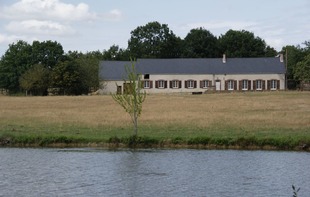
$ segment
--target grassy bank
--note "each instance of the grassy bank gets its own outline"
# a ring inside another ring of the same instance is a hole
[[[72,146],[127,146],[131,145],[156,147],[223,148],[250,148],[261,149],[268,148],[289,149],[304,149],[309,150],[310,142],[310,92],[268,92],[250,93],[229,93],[198,95],[149,95],[144,103],[142,115],[139,121],[139,138],[135,139],[131,137],[132,131],[130,119],[123,109],[114,102],[110,96],[50,97],[14,97],[0,96],[0,143],[4,146],[25,146],[30,145],[47,146],[51,145]]]

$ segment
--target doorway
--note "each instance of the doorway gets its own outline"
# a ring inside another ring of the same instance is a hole
[[[215,83],[215,85],[216,91],[220,91],[221,89],[221,83],[218,79]]]
[[[117,94],[122,94],[122,86],[117,86]]]

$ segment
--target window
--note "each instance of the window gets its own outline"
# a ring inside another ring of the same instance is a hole
[[[173,80],[171,81],[170,82],[170,88],[175,89],[181,88],[181,81],[177,80]]]
[[[262,90],[262,80],[257,80],[256,83],[256,90]]]
[[[234,90],[234,80],[229,80],[228,83],[228,90]]]
[[[242,90],[248,90],[248,80],[242,80]]]
[[[253,82],[253,90],[260,91],[265,90],[265,80],[259,79],[255,80]],[[268,85],[268,90],[270,87],[270,85]],[[268,80],[268,84],[270,84],[269,82]]]
[[[272,90],[276,90],[277,88],[277,80],[271,80],[270,89]]]
[[[185,88],[189,88],[190,89],[196,88],[197,84],[197,82],[193,80],[188,80],[186,81],[185,82]]]
[[[144,81],[144,88],[146,89],[150,88],[150,81]]]
[[[190,80],[189,79],[187,87],[190,88],[194,88],[194,81]]]
[[[273,79],[271,80],[267,80],[267,90],[279,90],[280,88],[280,80],[277,80]]]
[[[155,87],[161,89],[167,88],[167,81],[165,80],[159,80],[155,82]]]
[[[149,80],[146,80],[142,81],[142,88],[146,89],[150,89],[153,88],[153,81]]]
[[[165,88],[165,81],[161,80],[159,81],[158,82],[158,88]]]
[[[208,80],[204,80],[200,82],[200,88],[204,88],[205,89],[209,88],[209,87],[211,83],[212,82]]]
[[[145,74],[144,77],[144,79],[150,79],[150,75],[149,74]]]
[[[252,89],[251,82],[251,80],[243,79],[245,80],[240,80],[239,83],[239,90],[245,91],[250,90]],[[234,90],[236,90],[236,82],[234,85]],[[255,89],[255,85],[254,83],[254,87]]]

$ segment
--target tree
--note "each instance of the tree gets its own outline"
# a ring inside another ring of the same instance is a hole
[[[310,53],[310,40],[308,41],[304,41],[303,44],[306,45],[305,50],[306,52]]]
[[[273,57],[277,56],[278,53],[273,47],[267,46],[265,50],[265,57]]]
[[[129,51],[125,49],[120,48],[118,45],[112,45],[108,50],[104,50],[103,55],[103,59],[106,60],[126,60],[126,61],[130,59]]]
[[[300,46],[291,46],[289,45],[282,48],[282,53],[287,55],[287,63],[286,61],[287,69],[287,77],[288,79],[292,79],[296,78],[294,75],[294,70],[298,62],[302,61],[305,56],[305,54],[303,50]]]
[[[226,34],[219,37],[220,46],[220,50],[222,54],[225,54],[229,57],[262,57],[266,56],[266,45],[265,41],[258,37],[255,37],[254,34],[248,31],[243,30],[241,31],[230,30],[226,32]]]
[[[88,93],[91,88],[98,89],[99,87],[99,78],[93,76],[99,76],[99,68],[98,66],[101,59],[97,59],[99,58],[97,56],[92,54],[93,53],[86,53],[79,57],[75,60],[78,65],[78,70],[80,73],[80,79],[82,87],[87,87]]]
[[[161,24],[158,22],[151,22],[143,26],[138,26],[135,30],[131,31],[131,37],[128,43],[128,48],[130,52],[130,55],[139,58],[172,58],[180,56],[181,48],[181,39],[176,36],[168,27],[169,26],[165,24]]]
[[[210,32],[208,30],[201,28],[197,28],[199,29],[192,29],[187,35],[184,39],[184,42],[183,57],[190,58],[215,58],[220,56],[218,49],[218,41],[216,37]]]
[[[48,40],[49,41],[38,42],[40,41],[33,41],[32,45],[32,49],[33,59],[35,63],[39,63],[43,65],[47,68],[51,70],[61,59],[63,57],[64,51],[62,45],[59,43]]]
[[[21,40],[16,43],[10,44],[8,49],[2,57],[0,63],[0,88],[3,88],[9,90],[9,92],[17,92],[20,90],[19,81],[20,76],[30,68],[34,63],[34,61],[32,57],[32,50],[31,45],[24,41]]]
[[[29,92],[34,95],[46,95],[49,84],[49,70],[46,68],[41,64],[36,64],[25,72],[20,78],[19,80],[20,86],[22,89],[26,90],[26,96],[28,93]]]
[[[66,61],[58,63],[53,69],[51,75],[51,83],[53,87],[58,88],[59,88],[61,92],[65,95],[78,95],[88,91],[86,86],[84,86],[81,80],[81,72],[79,72],[79,67],[75,60],[67,60]]]
[[[159,58],[177,58],[181,57],[182,53],[182,42],[181,38],[180,38],[176,36],[172,33],[167,36],[167,40],[163,42],[161,46],[161,50]]]
[[[59,43],[50,41],[38,42],[40,41],[34,41],[32,45],[31,45],[26,42],[21,40],[16,43],[10,44],[9,48],[6,52],[2,57],[0,63],[0,88],[8,89],[11,92],[16,92],[20,91],[20,78],[27,70],[32,68],[35,64],[40,64],[49,69],[50,70],[61,60],[63,53],[62,47]]]
[[[141,84],[140,75],[136,72],[135,63],[134,61],[131,61],[131,67],[127,65],[125,66],[127,77],[127,79],[124,79],[124,84],[126,84],[126,88],[128,88],[128,93],[120,94],[112,94],[112,98],[120,105],[121,105],[130,116],[133,124],[134,126],[134,136],[137,136],[138,130],[138,118],[141,114],[142,110],[142,104],[144,101],[146,97],[146,93],[145,92],[141,92]]]
[[[302,82],[300,83],[310,82],[310,54],[308,54],[303,60],[297,63],[295,68],[294,71],[294,75],[295,79],[299,80]]]
[[[69,51],[62,57],[62,61],[57,64],[53,69],[51,76],[52,82],[51,84],[57,88],[60,88],[62,94],[72,94],[76,95],[83,94],[87,94],[91,91],[97,90],[99,86],[99,80],[98,75],[99,69],[98,65],[100,60],[102,60],[103,57],[101,52],[97,51],[88,52],[84,54],[80,52],[76,51]]]

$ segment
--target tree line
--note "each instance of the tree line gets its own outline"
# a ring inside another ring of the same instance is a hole
[[[47,95],[49,87],[53,87],[53,92],[57,94],[74,95],[85,94],[89,92],[89,88],[94,87],[94,88],[98,87],[98,64],[101,57],[95,52],[90,52],[85,54],[78,52],[71,52],[65,53],[61,44],[55,41],[45,41],[43,42],[35,41],[31,44],[21,40],[16,43],[10,44],[8,49],[2,57],[0,61],[0,88],[4,89],[11,94],[17,93],[23,91],[33,95]]]
[[[117,45],[113,45],[107,50],[86,52],[70,51],[65,53],[61,44],[55,41],[35,41],[31,44],[21,40],[15,43],[10,44],[8,49],[0,60],[0,88],[12,93],[23,91],[33,95],[47,95],[48,90],[56,94],[73,95],[87,94],[92,89],[98,89],[99,85],[98,72],[99,60],[124,60],[128,61],[132,58],[218,58],[225,54],[230,58],[237,57],[273,57],[280,53],[288,53],[287,64],[288,78],[303,81],[310,81],[310,41],[303,43],[306,47],[294,46],[284,46],[281,51],[277,51],[273,48],[267,45],[263,39],[254,35],[254,33],[244,30],[229,30],[225,34],[218,37],[214,36],[211,32],[203,28],[199,28],[193,29],[182,39],[176,35],[169,28],[167,24],[162,24],[158,22],[150,22],[142,26],[139,26],[132,31],[130,39],[128,41],[128,47],[124,49]]]

